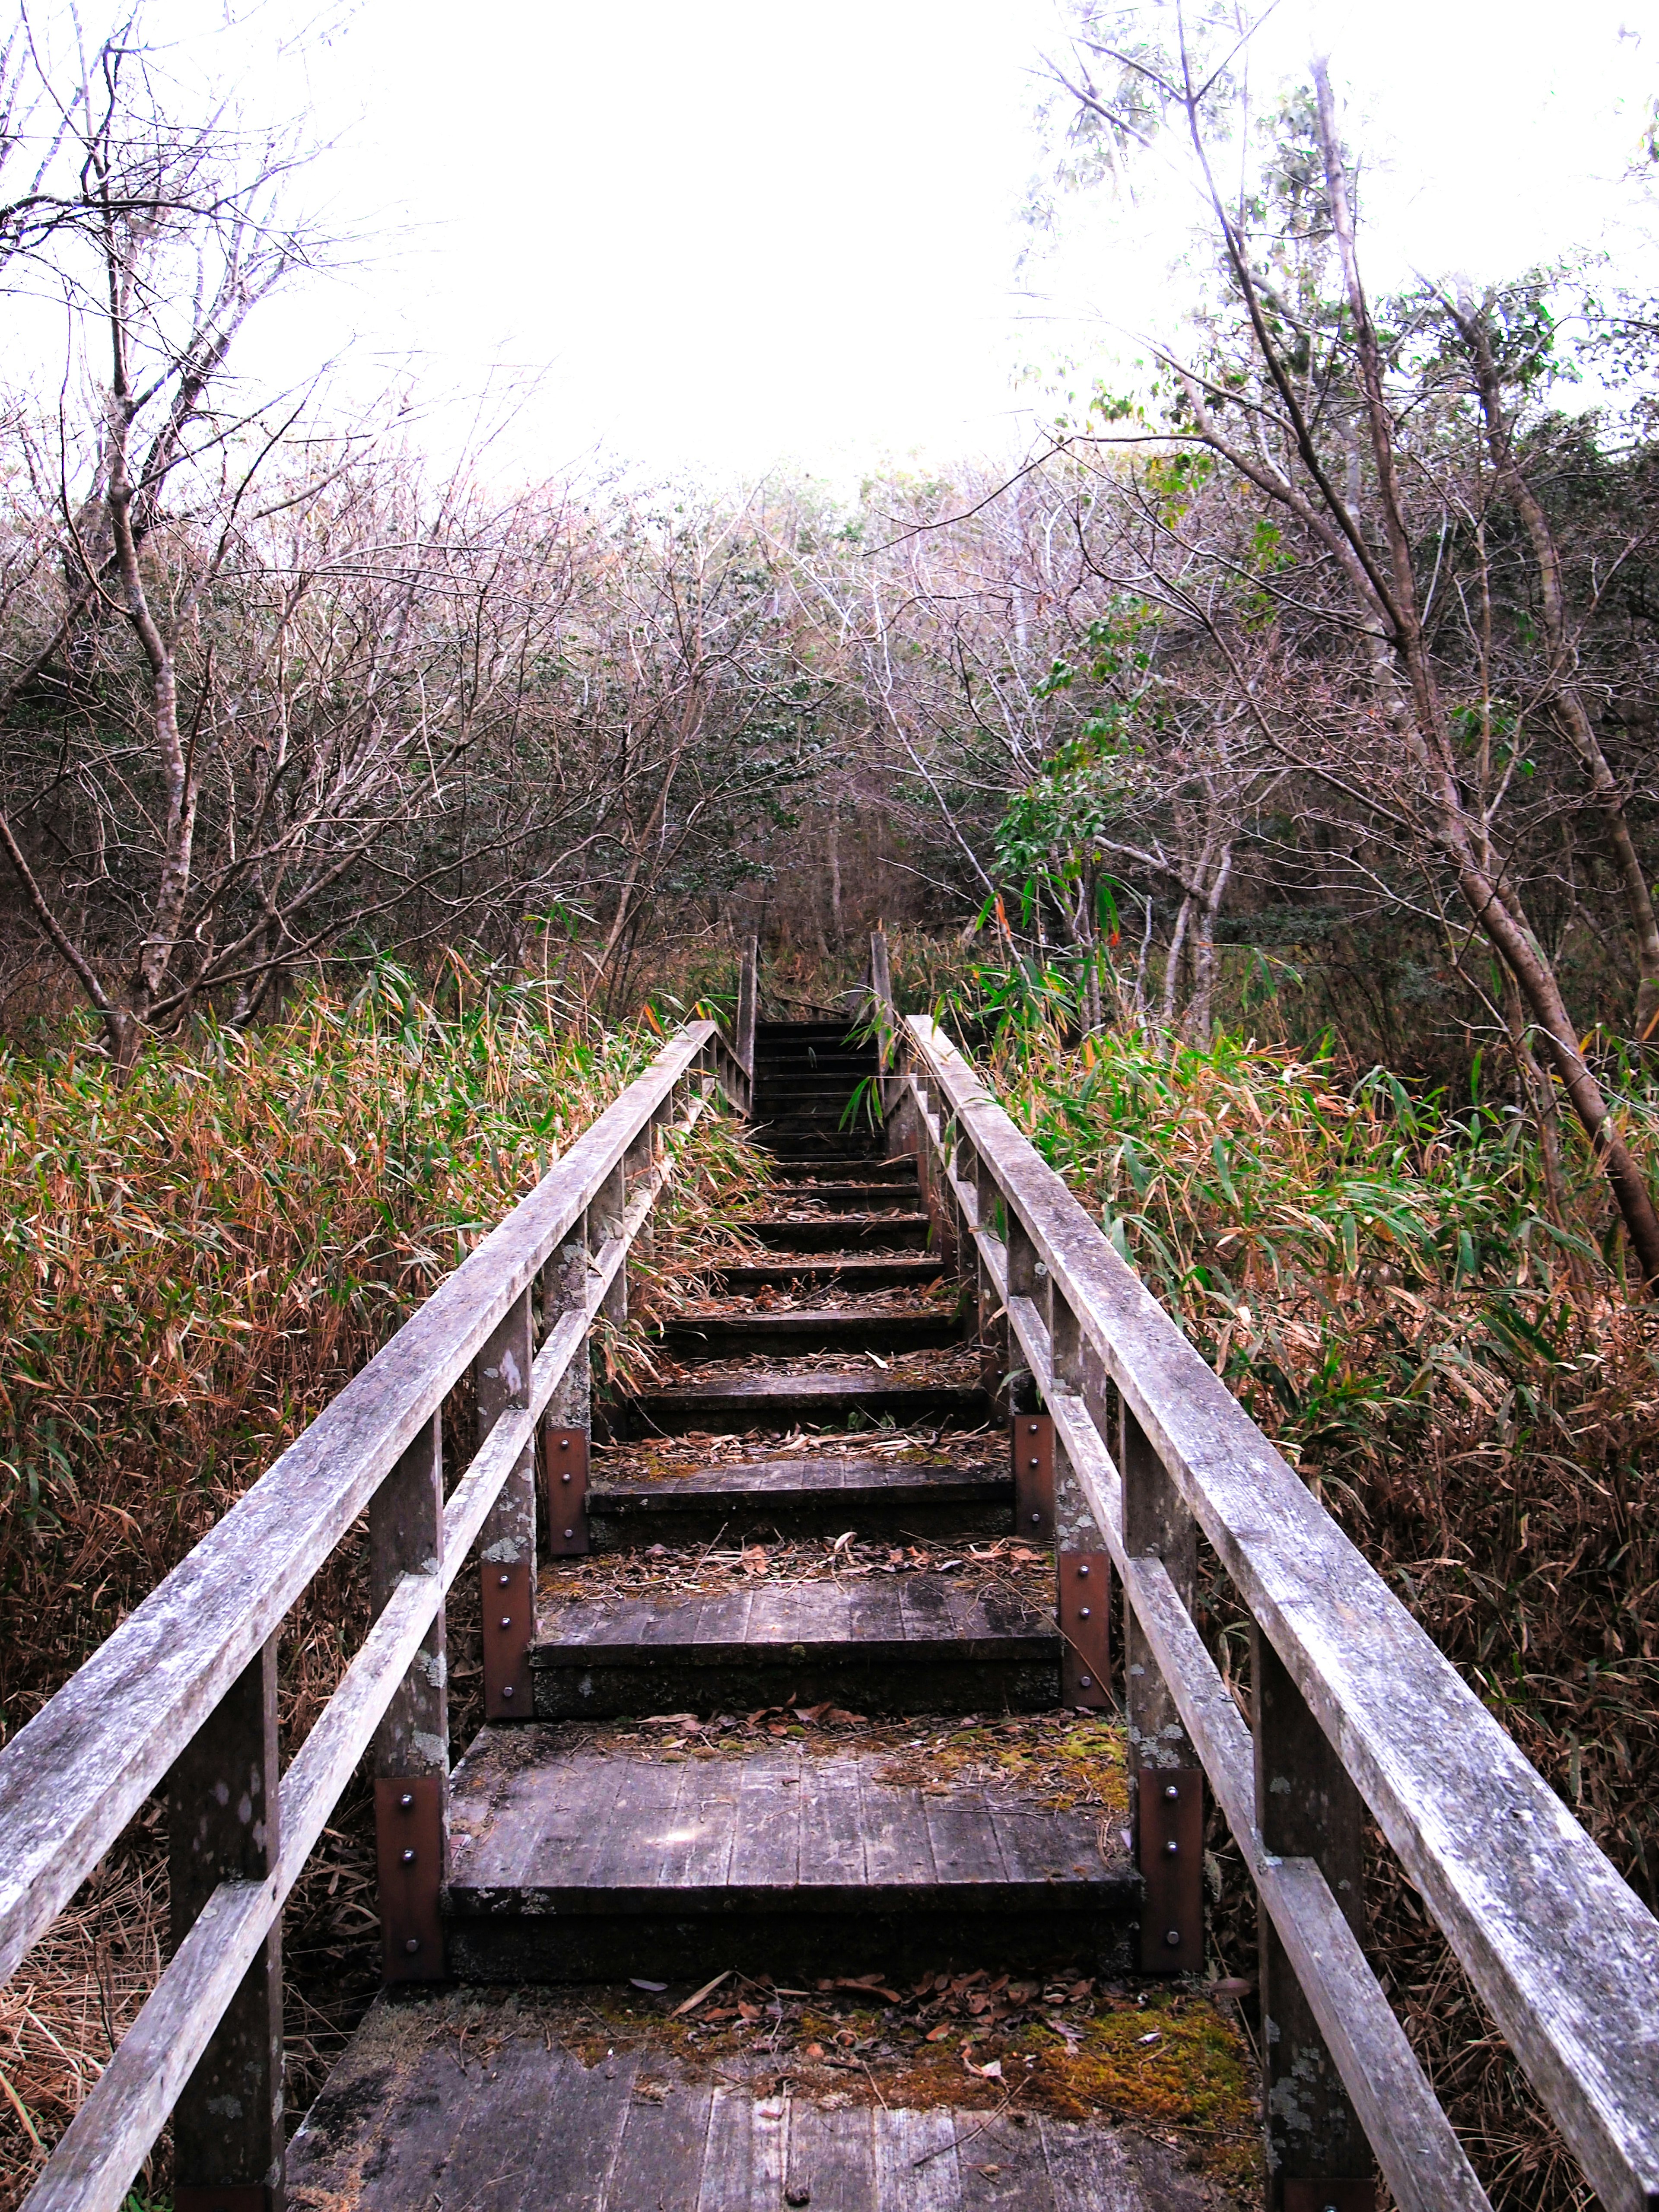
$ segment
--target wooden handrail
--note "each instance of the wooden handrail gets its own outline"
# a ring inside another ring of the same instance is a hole
[[[0,1753],[0,1977],[9,1976],[280,1627],[282,1620],[509,1315],[526,1306],[532,1284],[592,1212],[599,1234],[581,1243],[583,1279],[574,1306],[548,1316],[544,1340],[511,1407],[496,1419],[443,1509],[439,1556],[401,1577],[281,1783],[275,1859],[263,1878],[219,1882],[34,2186],[28,2212],[114,2212],[262,1947],[329,1815],[408,1674],[452,1582],[532,1449],[538,1423],[585,1349],[592,1317],[615,1301],[629,1249],[673,1168],[656,1132],[689,1133],[715,1087],[741,1107],[748,1085],[714,1024],[700,1021],[682,1030],[146,1600]]]
[[[752,934],[745,937],[741,964],[733,1048],[736,1060],[752,1091],[755,1070],[756,1038],[759,998],[759,939]]]
[[[904,1086],[943,1187],[992,1279],[1152,1651],[1392,2189],[1402,2206],[1479,2205],[1486,2201],[1316,1863],[1266,1850],[1252,1799],[1255,1761],[1246,1733],[1162,1561],[1126,1542],[1121,1473],[1104,1436],[1109,1383],[1216,1553],[1261,1632],[1285,1668],[1610,2212],[1659,2206],[1659,1923],[1145,1287],[1069,1190],[997,1105],[971,1065],[929,1019],[903,1021]],[[1012,1267],[1009,1239],[1018,1231],[1022,1265]]]

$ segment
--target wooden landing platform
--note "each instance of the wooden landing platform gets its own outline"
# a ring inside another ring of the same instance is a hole
[[[1178,2154],[1124,2129],[945,2107],[927,2111],[805,2100],[786,2084],[690,2078],[676,2064],[636,2049],[584,2059],[507,2012],[466,2038],[445,2018],[444,1997],[378,2002],[289,2147],[288,2203],[295,2212],[772,2212],[788,2205],[821,2212],[1216,2212],[1231,2200],[1182,2166]]]
[[[453,1773],[446,1921],[451,1970],[464,1979],[581,1981],[646,1972],[662,1979],[731,1967],[779,1973],[915,1971],[916,1961],[976,1963],[994,1954],[1002,1966],[1044,1968],[1066,1960],[1092,1974],[1127,1968],[1142,1888],[1116,1832],[1094,1812],[1049,1812],[1017,1798],[996,1803],[977,1790],[921,1788],[886,1778],[891,1755],[874,1751],[803,1751],[794,1746],[672,1763],[561,1747],[558,1729],[520,1724],[484,1729]]]
[[[1060,1644],[1058,1629],[1012,1589],[961,1585],[945,1575],[917,1574],[841,1583],[825,1580],[689,1597],[556,1601],[540,1607],[532,1653],[533,1710],[538,1719],[610,1717],[685,1709],[702,1713],[830,1699],[859,1711],[887,1713],[1042,1711],[1059,1702]]]

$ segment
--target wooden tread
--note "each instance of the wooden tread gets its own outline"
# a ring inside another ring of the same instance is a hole
[[[775,2212],[787,2203],[836,2212],[1209,2212],[1225,2201],[1218,2186],[1188,2170],[1183,2149],[1102,2125],[1030,2114],[812,2100],[779,2087],[761,2063],[749,2078],[694,2078],[647,2043],[598,2057],[591,2066],[532,2018],[505,2011],[483,2036],[468,2037],[467,1996],[409,1994],[377,2001],[290,2145],[288,2168],[291,2212],[410,2212],[426,2205],[493,2212]]]
[[[896,1212],[839,1215],[825,1218],[763,1219],[744,1224],[747,1232],[766,1248],[815,1254],[858,1249],[921,1249],[927,1243],[930,1219],[926,1212]]]
[[[859,1213],[908,1207],[914,1211],[919,1200],[919,1187],[914,1176],[907,1179],[842,1181],[823,1180],[793,1183],[777,1195],[788,1205],[809,1204],[835,1212]]]
[[[975,1427],[989,1418],[990,1401],[981,1389],[957,1382],[893,1378],[872,1370],[790,1374],[753,1372],[701,1382],[653,1387],[638,1393],[628,1402],[628,1417],[635,1429],[666,1434],[779,1430],[800,1423],[842,1427],[855,1415],[871,1425],[887,1418],[903,1428],[921,1422]]]
[[[963,1318],[947,1307],[930,1310],[903,1312],[838,1308],[798,1309],[781,1313],[752,1310],[684,1316],[664,1326],[661,1340],[669,1351],[680,1358],[723,1358],[756,1354],[787,1358],[801,1354],[874,1349],[884,1356],[918,1350],[942,1348],[960,1341],[965,1331]]]
[[[941,1257],[930,1254],[875,1256],[860,1254],[735,1262],[712,1270],[715,1281],[734,1292],[795,1284],[812,1287],[835,1286],[848,1290],[890,1288],[937,1281],[945,1271]]]
[[[723,1532],[736,1539],[764,1530],[787,1537],[839,1534],[851,1527],[860,1535],[1004,1534],[1013,1495],[1012,1478],[1005,1470],[957,1468],[946,1462],[894,1463],[871,1460],[792,1458],[780,1461],[744,1462],[661,1478],[610,1478],[592,1483],[588,1492],[589,1526],[596,1547],[609,1549],[629,1542],[711,1540]]]
[[[1142,1887],[1115,1835],[1095,1812],[1062,1814],[963,1790],[927,1790],[884,1780],[892,1757],[881,1750],[803,1751],[793,1745],[675,1763],[560,1747],[558,1729],[532,1726],[484,1729],[452,1776],[450,1862],[445,1907],[449,1966],[459,1978],[580,1980],[643,1971],[661,1980],[730,1966],[781,1973],[854,1971],[865,1962],[893,1973],[943,1956],[975,1964],[1076,1960],[1096,1973],[1123,1971]]]
[[[1013,1589],[960,1584],[944,1574],[915,1573],[741,1589],[710,1595],[552,1601],[540,1606],[532,1658],[533,1711],[538,1719],[606,1718],[684,1709],[701,1713],[831,1700],[850,1710],[875,1713],[1045,1711],[1059,1701],[1060,1633]]]

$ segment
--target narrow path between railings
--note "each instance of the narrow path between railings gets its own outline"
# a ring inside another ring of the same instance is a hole
[[[776,2204],[1178,2212],[1261,2202],[1255,2070],[1232,1998],[1191,1978],[1136,1975],[1144,1887],[1130,1860],[1124,1741],[1087,1601],[1064,1638],[1055,1619],[1053,1504],[1012,1459],[1003,1358],[918,1168],[865,1113],[877,1059],[839,1020],[757,1025],[750,1126],[771,1159],[769,1201],[652,1347],[656,1374],[592,1445],[574,1430],[548,1431],[529,1711],[486,1726],[453,1770],[442,1925],[449,1981],[380,1999],[289,2148],[288,2202],[300,2212],[412,2212],[416,2206],[754,2212]]]

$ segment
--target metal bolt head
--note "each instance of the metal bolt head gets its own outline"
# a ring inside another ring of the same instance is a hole
[[[420,1948],[420,1940],[414,1936],[406,1939],[404,1948],[406,1954],[412,1956],[417,1954]]]
[[[1179,1948],[1182,1942],[1181,1931],[1177,1929],[1169,1929],[1165,1934],[1165,1944],[1170,1948]]]
[[[1086,1620],[1091,1617],[1091,1609],[1086,1606],[1080,1609],[1080,1619]]]
[[[406,1811],[412,1810],[414,1804],[414,1797],[412,1792],[406,1791],[400,1796],[399,1802],[400,1809]]]
[[[511,1578],[509,1572],[501,1572],[498,1578],[498,1587],[505,1589],[509,1586]]]
[[[564,1537],[567,1540],[574,1539],[574,1527],[567,1527],[563,1532]]]
[[[562,1483],[568,1484],[572,1480],[570,1470],[567,1468],[562,1471],[561,1479]]]
[[[1164,1849],[1166,1856],[1177,1856],[1179,1852],[1179,1844],[1177,1839],[1170,1838],[1165,1843]]]
[[[1088,1578],[1090,1572],[1090,1567],[1086,1563],[1079,1565],[1078,1569],[1079,1578]]]
[[[1092,1678],[1085,1674],[1079,1678],[1079,1686],[1085,1690],[1092,1687]]]
[[[1179,1787],[1172,1783],[1165,1786],[1164,1792],[1165,1800],[1172,1802],[1179,1799],[1180,1793]]]
[[[564,1451],[568,1451],[570,1448],[570,1441],[568,1437],[561,1438],[560,1449]]]
[[[510,1630],[513,1625],[511,1615],[501,1616],[499,1626],[503,1632]]]
[[[411,1865],[416,1863],[416,1854],[414,1849],[412,1847],[404,1849],[401,1855],[402,1863],[405,1865]]]
[[[514,1686],[511,1684],[502,1686],[501,1693],[503,1699],[511,1700],[514,1695]]]
[[[1040,1457],[1034,1455],[1030,1459],[1029,1465],[1034,1468],[1039,1468],[1041,1464]]]
[[[1040,1512],[1034,1512],[1030,1516],[1032,1525],[1040,1525],[1042,1517]]]

